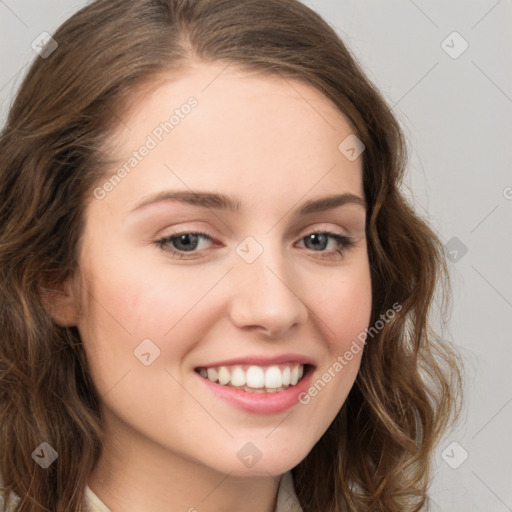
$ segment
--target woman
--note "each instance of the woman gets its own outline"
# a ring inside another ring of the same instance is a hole
[[[2,312],[0,318],[1,469],[6,500],[19,510],[204,511],[419,511],[426,503],[433,448],[458,409],[460,378],[456,353],[430,330],[429,315],[436,283],[448,289],[441,242],[399,192],[406,159],[402,133],[384,100],[365,76],[336,34],[318,15],[296,0],[97,0],[68,19],[51,38],[20,87],[0,139],[0,247]]]

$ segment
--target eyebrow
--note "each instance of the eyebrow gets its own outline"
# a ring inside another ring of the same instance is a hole
[[[209,209],[222,210],[233,212],[238,212],[241,208],[241,202],[238,200],[224,194],[208,192],[176,191],[162,191],[149,196],[137,204],[130,212],[131,213],[150,205],[162,202],[177,201],[188,204]],[[357,204],[366,209],[367,205],[365,199],[350,193],[344,193],[307,201],[294,211],[295,215],[302,216],[335,208],[347,204]]]

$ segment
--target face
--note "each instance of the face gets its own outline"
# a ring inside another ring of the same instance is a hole
[[[370,322],[371,288],[365,233],[365,218],[361,157],[350,161],[337,148],[353,131],[344,116],[319,91],[300,82],[253,74],[222,65],[200,63],[177,76],[168,75],[122,115],[123,125],[111,138],[119,163],[97,186],[85,211],[85,228],[78,275],[73,288],[83,303],[76,322],[84,345],[105,420],[105,428],[138,449],[151,450],[174,461],[188,461],[231,475],[279,475],[299,463],[324,433],[344,403],[357,374],[362,351],[353,343]]]

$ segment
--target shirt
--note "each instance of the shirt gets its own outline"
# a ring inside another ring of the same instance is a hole
[[[282,475],[277,497],[277,504],[274,512],[302,512],[298,499],[295,493],[291,471],[289,471]],[[85,491],[85,497],[88,508],[88,512],[112,512],[97,496],[87,484]]]
[[[274,512],[303,512],[294,489],[291,471],[282,475],[277,497],[277,504]],[[85,490],[85,500],[87,508],[87,512],[112,512],[98,497],[90,488],[87,484]],[[4,503],[3,497],[0,493],[0,512],[12,512],[19,498],[13,496],[8,507]],[[0,476],[0,486],[2,483],[1,474]]]

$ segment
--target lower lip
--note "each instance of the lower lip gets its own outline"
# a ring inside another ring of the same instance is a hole
[[[299,395],[307,390],[311,380],[312,370],[311,367],[298,384],[284,391],[272,393],[266,393],[248,392],[235,388],[214,383],[198,374],[198,378],[216,395],[242,410],[253,413],[263,415],[268,415],[281,413],[286,411],[299,403]]]

